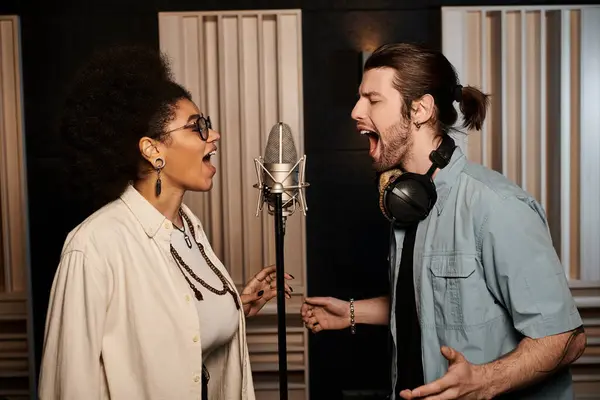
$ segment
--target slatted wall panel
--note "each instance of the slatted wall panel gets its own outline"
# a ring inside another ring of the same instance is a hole
[[[257,181],[253,159],[263,154],[270,128],[279,121],[287,123],[292,129],[298,154],[303,155],[302,65],[301,14],[299,10],[268,10],[264,11],[222,12],[172,12],[159,14],[160,48],[170,56],[176,79],[191,91],[194,100],[204,114],[210,115],[215,129],[221,133],[218,154],[214,163],[218,169],[211,192],[186,194],[185,202],[201,219],[214,248],[240,288],[261,268],[275,263],[273,218],[265,213],[257,218],[256,211],[258,191],[252,187]],[[288,301],[288,359],[290,399],[307,399],[307,335],[298,316],[306,281],[305,221],[301,212],[296,212],[287,221],[285,244],[285,269],[295,277],[293,298]],[[276,304],[274,300],[264,308],[261,316],[249,319],[248,340],[259,399],[278,398],[276,314]]]
[[[576,399],[600,399],[600,285],[596,284],[591,284],[580,281],[577,281],[572,283],[572,290],[579,310],[582,317],[588,338],[586,351],[572,368]]]
[[[25,196],[24,149],[23,136],[19,37],[19,19],[13,16],[0,16],[0,397],[10,399],[27,399],[34,391],[31,343],[28,336],[29,326],[27,270]]]
[[[456,68],[462,84],[476,86],[491,94],[491,107],[482,132],[468,132],[456,135],[461,146],[471,160],[481,163],[504,174],[536,197],[546,210],[554,243],[565,269],[588,331],[590,347],[574,369],[579,398],[600,398],[600,248],[598,241],[600,230],[600,127],[600,6],[549,7],[533,6],[529,7],[451,7],[442,9],[443,37],[443,51]]]

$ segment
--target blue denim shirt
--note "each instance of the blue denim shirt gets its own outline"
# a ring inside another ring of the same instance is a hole
[[[439,350],[442,345],[449,346],[463,353],[467,360],[476,364],[490,363],[516,348],[522,337],[538,338],[565,332],[583,324],[570,292],[563,268],[553,246],[543,209],[531,196],[499,173],[469,162],[461,150],[457,147],[449,165],[438,172],[434,179],[439,198],[429,216],[418,225],[414,254],[414,286],[422,340],[422,357],[425,382],[429,383],[443,376],[447,371],[448,363]],[[570,369],[564,369],[545,381],[519,393],[518,398],[537,399],[573,399]],[[395,291],[405,231],[395,229],[390,251],[391,305],[395,304]],[[394,343],[402,326],[396,326],[395,307],[391,306],[390,326]],[[393,351],[392,382],[394,388],[396,379],[396,350]],[[391,399],[400,398],[395,392]]]

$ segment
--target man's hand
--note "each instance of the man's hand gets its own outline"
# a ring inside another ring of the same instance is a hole
[[[443,346],[440,351],[449,362],[449,367],[447,372],[444,376],[437,380],[412,390],[404,390],[400,392],[400,396],[404,399],[443,400],[457,399],[474,400],[479,400],[490,399],[491,397],[486,391],[485,371],[483,366],[476,365],[469,363],[461,353],[449,347]]]
[[[314,333],[320,332],[322,330],[329,330],[344,329],[350,326],[350,302],[330,297],[311,297],[306,299],[301,309],[302,317],[306,327]],[[356,324],[386,325],[389,324],[389,296],[383,296],[380,297],[362,300],[354,302]]]
[[[350,326],[350,311],[349,302],[331,297],[316,297],[312,298],[306,298],[301,310],[302,317],[306,327],[314,333],[320,332],[322,330],[333,330],[344,329]]]
[[[548,379],[550,375],[559,369],[572,363],[580,357],[586,346],[586,336],[582,326],[564,333],[544,337],[537,339],[523,338],[515,350],[488,364],[476,365],[469,363],[462,354],[455,350],[447,347],[442,347],[442,353],[449,362],[449,367],[447,372],[442,378],[413,390],[403,390],[399,395],[405,399],[425,399],[429,400],[464,399],[489,399],[508,392],[519,390],[544,379]]]

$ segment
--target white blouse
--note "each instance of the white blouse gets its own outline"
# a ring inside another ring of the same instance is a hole
[[[215,331],[204,325],[209,318],[218,317],[198,306],[194,294],[178,269],[170,250],[174,226],[130,185],[119,199],[105,206],[85,220],[67,236],[50,295],[39,384],[39,399],[82,400],[153,400],[166,399],[201,400],[203,358],[210,374],[209,399],[255,400],[246,336],[245,316],[242,309],[233,311],[225,302],[233,300],[230,295],[214,300],[223,302],[224,315]],[[212,250],[199,221],[186,206],[181,207],[190,218],[198,241],[204,244],[207,254],[235,291],[235,286],[229,274]],[[210,356],[204,360],[204,348],[211,350]],[[234,314],[237,319],[237,329],[232,321]],[[202,269],[196,259],[194,267]]]

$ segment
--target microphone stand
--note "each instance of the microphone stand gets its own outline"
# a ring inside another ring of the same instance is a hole
[[[274,198],[274,221],[275,227],[276,261],[277,304],[278,316],[278,352],[279,374],[279,384],[280,400],[288,400],[288,395],[287,353],[286,320],[284,262],[284,244],[285,224],[283,214],[283,204],[282,195],[285,187],[280,183],[275,183],[270,191]]]
[[[265,199],[269,199],[268,204],[273,206],[273,210],[269,209],[269,214],[274,215],[275,233],[277,300],[278,335],[278,363],[280,400],[288,400],[287,349],[285,279],[284,256],[284,245],[285,225],[287,216],[294,212],[298,203],[301,207],[304,215],[306,216],[306,205],[302,190],[310,185],[304,181],[304,166],[307,156],[303,156],[293,165],[289,164],[290,168],[282,175],[280,170],[273,174],[264,165],[261,157],[254,159],[258,181],[253,187],[259,189],[259,196],[256,215],[258,217]],[[284,215],[283,193],[287,190],[298,190],[299,200],[295,195],[285,203],[286,208],[292,203],[291,213]],[[299,165],[299,182],[295,182],[292,178],[291,182],[284,186],[288,179]],[[268,183],[274,182],[270,189],[263,179],[261,170],[269,176]],[[274,175],[278,176],[277,180]]]

